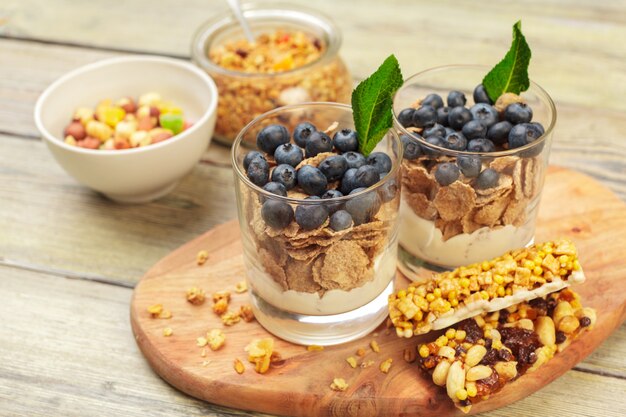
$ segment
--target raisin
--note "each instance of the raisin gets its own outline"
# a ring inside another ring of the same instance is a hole
[[[461,345],[457,345],[455,349],[455,354],[456,356],[460,356],[462,353],[466,353],[467,352],[465,348]]]
[[[485,344],[485,348],[487,349],[491,349],[493,341],[491,340],[493,339],[487,338],[486,337]]]
[[[507,322],[507,318],[508,318],[510,314],[508,310],[505,309],[500,311],[498,322],[501,324],[503,324]]]
[[[580,319],[580,326],[584,328],[584,327],[588,327],[591,323],[591,319],[588,317],[585,316]]]
[[[537,314],[541,316],[542,315],[546,315],[548,311],[548,302],[543,298],[538,298],[531,300],[529,303],[533,308],[537,310]]]
[[[244,59],[248,56],[248,52],[242,49],[236,49],[235,53],[243,59]]]
[[[565,333],[561,331],[557,331],[556,334],[556,343],[559,344],[565,342],[566,338],[566,337]]]
[[[532,364],[536,359],[535,350],[543,345],[538,340],[537,334],[532,331],[526,329],[510,327],[504,327],[499,330],[502,336],[502,343],[510,349],[518,362],[518,370],[524,369],[528,364]]]
[[[466,400],[459,401],[460,406],[464,407],[469,406],[472,404],[470,400],[468,399],[464,399]]]
[[[498,352],[498,354],[499,358],[503,361],[507,361],[507,362],[515,360],[514,359],[514,357],[512,353],[506,349],[500,349]]]
[[[464,330],[466,333],[465,341],[471,343],[475,343],[483,337],[483,332],[478,325],[474,319],[468,319],[461,322],[458,327],[460,330]]]
[[[498,352],[496,349],[489,349],[481,361],[480,364],[485,365],[492,365],[496,363],[497,362],[499,357]]]

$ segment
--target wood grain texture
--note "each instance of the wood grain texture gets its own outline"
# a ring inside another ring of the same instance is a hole
[[[246,373],[239,376],[231,367],[235,357],[245,360],[243,349],[252,339],[272,336],[256,322],[244,323],[223,329],[227,337],[226,347],[207,356],[210,363],[204,366],[195,340],[212,328],[223,328],[220,318],[210,312],[210,301],[198,308],[186,302],[184,291],[198,285],[209,294],[226,289],[232,289],[245,273],[237,222],[233,221],[210,231],[169,255],[154,266],[136,286],[131,306],[131,322],[138,345],[155,371],[171,384],[192,396],[225,405],[284,415],[311,416],[460,415],[441,389],[419,375],[417,368],[402,361],[404,348],[414,348],[418,342],[429,340],[431,336],[403,340],[381,326],[377,333],[353,342],[327,348],[322,352],[308,352],[304,347],[278,340],[275,347],[285,361],[264,376],[255,374],[249,365]],[[547,195],[559,195],[563,198],[576,198],[577,204],[564,208],[557,199],[545,199],[540,209],[537,240],[542,241],[561,236],[571,237],[578,246],[588,282],[576,287],[586,305],[597,309],[598,320],[593,330],[576,341],[542,368],[521,378],[490,399],[473,407],[472,414],[504,406],[527,396],[560,376],[598,347],[626,319],[626,260],[622,255],[626,247],[626,205],[607,189],[588,177],[565,169],[553,168],[548,171],[545,190]],[[364,358],[375,360],[375,365],[365,369],[352,370],[344,360],[375,338],[381,346],[381,354],[372,353]],[[154,303],[161,303],[175,315],[167,323],[175,330],[175,337],[163,338],[163,321],[151,318],[146,309]],[[350,386],[345,393],[335,393],[328,388],[334,377],[344,377]],[[211,256],[201,268],[196,265],[195,256],[201,248],[207,250]],[[395,361],[388,375],[382,374],[377,366],[388,357]],[[244,296],[234,296],[230,306],[234,310],[247,301]],[[399,276],[398,287],[405,287],[409,282]],[[262,384],[263,378],[271,378],[271,384]],[[612,232],[611,246],[606,245]]]
[[[205,416],[226,417],[249,416],[259,417],[264,415],[209,404],[182,394],[155,375],[141,355],[133,338],[128,319],[128,305],[132,294],[130,289],[79,280],[67,279],[34,272],[0,266],[0,290],[3,300],[0,304],[0,315],[11,318],[0,325],[0,410],[3,417],[38,417],[61,416],[71,417],[120,415],[125,417],[162,416]],[[617,417],[626,413],[624,403],[614,401],[626,392],[626,379],[609,377],[577,371],[570,371],[540,391],[510,406],[484,415],[490,417],[525,417],[532,415],[597,416],[600,409],[608,417]],[[626,333],[622,331],[618,336],[614,335],[596,352],[600,353],[622,348],[624,354],[623,339]],[[585,394],[566,397],[568,401],[562,399],[573,392]],[[260,381],[271,382],[271,376]]]

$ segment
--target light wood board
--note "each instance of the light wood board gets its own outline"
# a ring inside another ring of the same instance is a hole
[[[196,337],[203,336],[210,328],[222,328],[219,318],[210,311],[210,302],[195,307],[185,301],[185,290],[193,286],[203,287],[208,293],[231,288],[244,276],[237,222],[229,222],[210,231],[175,251],[155,265],[137,285],[131,304],[131,323],[138,345],[155,371],[171,384],[192,396],[219,404],[257,411],[296,416],[453,415],[459,414],[442,390],[421,374],[415,365],[402,361],[404,348],[414,348],[421,338],[401,339],[381,327],[375,335],[318,352],[309,352],[303,347],[278,340],[276,347],[285,361],[265,375],[256,374],[249,363],[243,376],[234,372],[232,364],[236,357],[245,362],[244,347],[254,338],[267,337],[268,333],[257,323],[241,323],[225,329],[227,343],[223,349],[201,358],[201,349],[195,345]],[[598,309],[598,321],[593,330],[574,342],[566,350],[536,372],[521,378],[490,399],[473,407],[473,414],[509,404],[531,394],[560,376],[589,354],[623,322],[626,314],[626,259],[622,256],[626,246],[626,206],[608,190],[587,176],[565,169],[552,167],[548,175],[538,224],[537,241],[568,235],[576,241],[588,281],[576,288],[587,305]],[[344,361],[360,347],[366,347],[373,338],[381,345],[381,353],[369,352],[365,359],[372,359],[376,364],[366,369],[353,369]],[[175,315],[171,320],[151,319],[146,307],[160,302]],[[345,393],[331,392],[329,385],[334,377],[342,377],[351,385]],[[209,250],[209,260],[201,268],[195,264],[195,256],[200,249]],[[378,370],[379,362],[391,357],[395,362],[387,376]],[[247,297],[235,296],[231,306],[236,309]],[[162,333],[165,326],[171,327],[175,335],[165,338]],[[576,203],[567,205],[560,203],[566,198]],[[405,279],[399,276],[399,286],[407,285]]]

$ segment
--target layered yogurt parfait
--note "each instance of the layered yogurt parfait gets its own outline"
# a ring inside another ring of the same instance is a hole
[[[475,66],[450,66],[432,69],[410,77],[394,97],[394,120],[404,146],[400,237],[400,268],[409,278],[417,279],[421,269],[449,269],[491,258],[504,251],[525,246],[533,242],[536,216],[547,165],[556,112],[552,100],[542,88],[531,82],[528,89],[520,94],[506,92],[492,100],[480,82],[490,68]]]

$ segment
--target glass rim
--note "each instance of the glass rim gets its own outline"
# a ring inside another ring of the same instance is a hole
[[[278,195],[265,190],[250,181],[246,174],[238,163],[237,158],[237,154],[242,145],[243,139],[246,133],[263,120],[269,117],[282,112],[300,108],[327,107],[348,111],[352,114],[352,107],[346,104],[331,102],[305,102],[302,103],[279,107],[258,116],[246,125],[239,133],[232,144],[231,151],[231,161],[234,170],[238,178],[249,188],[253,189],[256,193],[268,198],[289,203],[309,205],[332,204],[351,200],[367,194],[383,186],[394,178],[400,169],[403,155],[403,149],[402,144],[398,136],[393,127],[389,129],[386,135],[390,134],[396,146],[398,154],[394,157],[390,156],[392,160],[392,168],[384,178],[373,185],[357,193],[329,199],[300,199]]]
[[[327,42],[326,48],[319,58],[302,66],[288,70],[272,73],[248,72],[227,69],[217,64],[208,57],[206,47],[211,44],[210,39],[217,31],[224,29],[232,29],[240,25],[229,10],[222,13],[202,24],[193,37],[191,49],[192,58],[202,69],[233,77],[248,78],[272,78],[296,74],[327,63],[338,54],[342,41],[341,31],[333,19],[323,13],[311,8],[296,6],[292,4],[276,2],[268,3],[251,2],[242,4],[242,12],[248,21],[252,23],[259,19],[271,18],[272,23],[295,22],[307,25],[304,31],[308,28],[322,29]]]
[[[530,85],[528,91],[532,90],[538,93],[537,95],[547,103],[551,116],[548,127],[545,130],[543,135],[533,142],[523,146],[502,151],[486,152],[457,151],[428,143],[422,138],[417,137],[400,124],[397,118],[396,113],[392,105],[392,116],[394,124],[394,128],[398,129],[401,135],[407,135],[429,148],[448,155],[490,157],[514,156],[522,152],[527,151],[544,144],[552,132],[556,123],[557,117],[556,107],[550,95],[539,85],[530,79]],[[393,101],[395,104],[396,98],[401,90],[414,83],[415,79],[426,74],[441,71],[460,69],[484,69],[486,74],[491,68],[489,66],[473,64],[455,64],[434,67],[415,73],[404,81],[402,86],[394,94]]]

